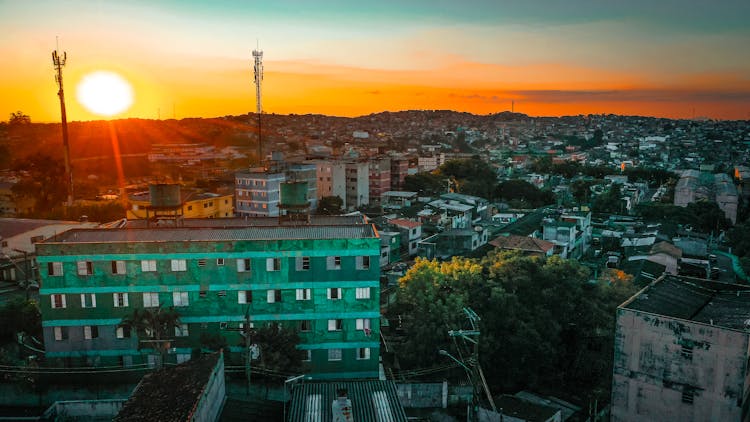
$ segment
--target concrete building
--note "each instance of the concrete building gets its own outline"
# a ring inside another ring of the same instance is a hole
[[[403,252],[408,253],[409,256],[413,256],[417,254],[418,250],[418,244],[422,239],[422,223],[416,221],[405,219],[392,219],[387,222],[402,233],[401,240],[403,247]]]
[[[317,191],[318,187],[317,166],[313,163],[290,163],[285,173],[287,181],[303,181],[308,183],[308,192],[307,197],[310,204],[310,209],[313,210],[317,209],[318,195]]]
[[[244,217],[266,217],[279,216],[280,184],[286,180],[286,176],[281,172],[271,172],[267,171],[263,168],[256,168],[246,172],[240,172],[235,175],[235,185],[236,201],[235,212],[237,216]]]
[[[672,420],[677,421],[748,421],[750,382],[748,370],[750,335],[750,287],[668,275],[664,275],[619,306],[617,312],[612,394],[612,421]]]
[[[180,189],[181,215],[185,218],[230,218],[234,217],[234,194],[223,194],[190,190]],[[149,215],[148,211],[152,204],[150,192],[146,191],[133,194],[128,196],[128,208],[126,212],[126,218],[131,219],[145,219]]]
[[[369,165],[369,192],[370,204],[375,206],[380,205],[382,199],[382,195],[386,192],[390,191],[391,187],[391,160],[387,157],[382,157],[380,158],[375,158],[370,160]]]
[[[404,189],[404,181],[407,174],[408,176],[409,167],[409,163],[408,159],[402,158],[391,158],[391,190],[398,191]]]
[[[419,156],[417,159],[418,168],[420,172],[431,171],[436,169],[442,165],[446,160],[444,153],[436,153],[431,155],[423,156]]]
[[[353,210],[361,206],[369,205],[370,201],[369,180],[369,165],[367,162],[354,161],[346,163],[345,171],[346,191],[344,207],[348,210]]]
[[[117,325],[136,310],[172,306],[180,315],[182,327],[174,333],[167,362],[180,362],[188,358],[195,348],[202,347],[201,334],[217,333],[226,338],[229,347],[225,354],[233,364],[243,364],[244,339],[239,331],[248,313],[251,325],[277,323],[297,330],[302,340],[297,348],[306,351],[307,374],[316,379],[341,378],[376,378],[378,374],[379,346],[379,260],[381,244],[377,231],[361,217],[313,217],[309,224],[279,222],[278,218],[184,220],[180,227],[142,228],[145,224],[115,229],[73,229],[37,244],[37,259],[41,269],[40,309],[42,314],[46,359],[55,366],[117,365],[126,366],[153,362],[157,358],[152,343],[144,343]]]
[[[738,194],[737,189],[732,180],[727,174],[719,173],[713,174],[696,170],[687,170],[682,172],[681,176],[675,187],[674,200],[674,205],[685,207],[691,203],[703,200],[707,201],[716,202],[719,207],[725,214],[732,224],[736,223],[738,200]]]

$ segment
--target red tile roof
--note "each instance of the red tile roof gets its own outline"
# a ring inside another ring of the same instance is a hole
[[[489,242],[493,246],[503,249],[512,250],[518,250],[528,252],[540,253],[545,254],[554,247],[554,244],[548,241],[531,237],[514,235],[502,235]]]
[[[388,223],[395,225],[411,229],[412,228],[420,227],[422,224],[421,222],[403,219],[391,219]]]

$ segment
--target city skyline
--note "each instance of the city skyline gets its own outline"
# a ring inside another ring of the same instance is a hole
[[[750,119],[750,56],[741,53],[750,43],[750,29],[746,24],[750,11],[748,2],[677,2],[610,4],[592,1],[523,3],[514,1],[457,3],[416,1],[405,3],[385,1],[365,6],[335,1],[310,4],[293,0],[270,3],[143,1],[121,4],[114,2],[31,2],[0,2],[0,20],[7,34],[0,42],[0,51],[7,63],[0,72],[0,116],[21,110],[39,122],[59,122],[59,106],[50,56],[59,36],[59,50],[69,53],[64,73],[69,120],[99,120],[76,100],[76,87],[86,75],[99,70],[118,73],[133,86],[133,106],[111,118],[208,117],[247,113],[255,109],[251,51],[258,42],[265,55],[264,111],[270,113],[322,114],[348,116],[412,109],[449,109],[484,114],[510,110],[513,101],[516,111],[536,116],[607,113],[683,118],[702,116],[724,119]]]

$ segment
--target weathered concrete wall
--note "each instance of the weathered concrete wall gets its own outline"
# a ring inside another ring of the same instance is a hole
[[[442,383],[402,383],[396,384],[397,392],[401,404],[406,408],[434,408],[439,407],[443,408],[447,407],[448,395],[448,385],[446,381]]]
[[[215,367],[205,388],[197,406],[190,419],[192,421],[214,421],[218,420],[226,398],[226,392],[224,372],[224,362],[223,357],[220,357]]]
[[[748,333],[625,309],[618,309],[615,345],[612,403],[612,421],[674,420],[685,421],[740,421],[742,417],[742,405],[747,382],[747,371]]]
[[[44,414],[44,418],[54,418],[53,420],[69,421],[80,420],[106,420],[114,418],[120,411],[125,403],[126,399],[115,399],[113,400],[93,400],[63,401],[55,402]]]

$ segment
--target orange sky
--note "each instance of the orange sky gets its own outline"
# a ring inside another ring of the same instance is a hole
[[[0,2],[0,21],[6,35],[0,39],[0,55],[6,63],[0,69],[0,120],[19,109],[37,121],[59,121],[60,115],[50,54],[59,35],[60,49],[69,52],[64,72],[69,121],[102,119],[79,104],[74,91],[83,76],[98,69],[117,72],[133,84],[135,98],[132,108],[112,118],[205,117],[247,113],[256,110],[250,51],[260,37],[265,58],[264,113],[316,113],[347,116],[410,109],[450,109],[483,114],[510,110],[512,100],[516,111],[532,115],[607,113],[650,115],[683,118],[698,116],[732,119],[750,119],[750,57],[742,53],[750,43],[748,27],[741,18],[750,9],[742,2],[719,3],[713,9],[679,12],[681,20],[672,19],[675,9],[641,12],[617,6],[593,6],[585,0],[575,0],[588,11],[573,13],[550,2],[542,9],[515,2],[477,2],[475,10],[465,10],[440,1],[443,12],[420,0],[407,6],[387,1],[367,13],[341,2],[323,2],[314,10],[308,3],[285,0],[271,7],[248,2],[148,2],[139,0],[126,4],[102,1],[42,2],[33,4]]]

